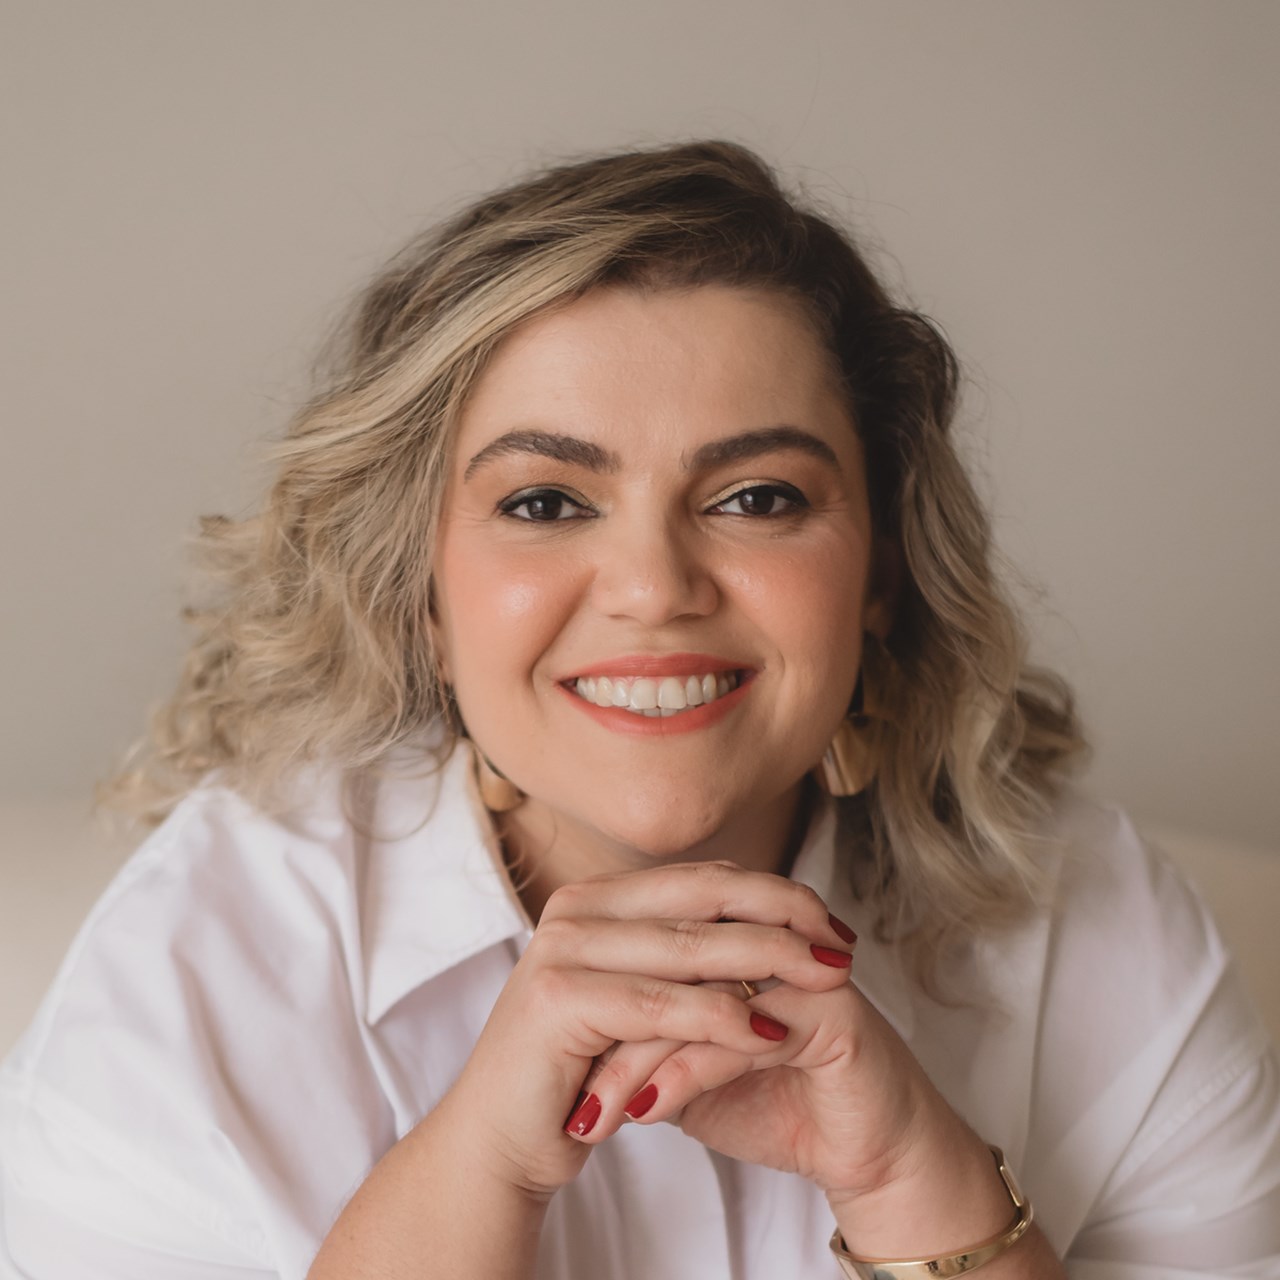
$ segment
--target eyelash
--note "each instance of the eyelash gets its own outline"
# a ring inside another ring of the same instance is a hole
[[[769,511],[753,514],[743,511],[723,513],[751,519],[774,520],[795,515],[811,506],[808,501],[800,491],[791,485],[776,481],[754,483],[743,486],[713,505],[710,510],[718,510],[735,501],[739,502],[747,494],[765,494],[781,497],[788,505],[781,511]]]
[[[743,486],[710,506],[707,511],[749,519],[774,520],[794,515],[810,506],[809,502],[797,488],[781,482],[762,482]],[[519,492],[503,500],[498,509],[503,516],[528,523],[553,524],[575,519],[592,518],[598,513],[588,504],[555,487],[541,487]],[[770,510],[751,514],[744,510],[733,512],[723,510],[729,503],[740,502],[748,494],[768,494],[771,498],[780,496],[787,505],[782,511]],[[577,509],[582,515],[560,514],[547,518],[515,514],[521,509],[535,502],[548,500],[564,504],[564,509]]]
[[[541,487],[519,492],[503,500],[498,507],[500,513],[504,516],[529,523],[557,523],[569,519],[592,518],[596,513],[588,504],[554,487]],[[558,515],[549,519],[538,519],[531,515],[520,516],[515,514],[519,509],[537,501],[548,499],[566,504],[570,508],[586,513],[586,516],[568,516]]]

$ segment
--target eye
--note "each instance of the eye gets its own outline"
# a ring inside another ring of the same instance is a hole
[[[588,517],[594,514],[585,504],[554,488],[540,488],[520,492],[512,495],[499,504],[499,510],[504,516],[530,522],[549,523]]]
[[[711,511],[724,514],[757,517],[775,517],[789,515],[810,505],[803,494],[792,486],[776,482],[765,484],[755,484],[740,489],[713,505]]]

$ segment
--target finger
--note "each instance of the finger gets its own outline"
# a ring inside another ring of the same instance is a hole
[[[600,971],[635,973],[687,982],[779,979],[802,990],[830,991],[848,979],[853,956],[847,949],[812,943],[792,929],[781,926],[683,919],[627,920],[561,917],[539,925],[537,946],[554,957],[554,962]]]
[[[579,916],[602,916],[619,920],[692,918],[709,922],[724,919],[790,928],[821,945],[849,948],[857,940],[851,928],[830,914],[820,895],[806,886],[777,875],[748,871],[726,861],[677,864],[603,876],[562,886],[549,899],[542,914],[542,921]]]
[[[687,1042],[715,1041],[752,1055],[762,1045],[785,1039],[787,1027],[747,1006],[741,999],[713,988],[636,975],[603,973],[578,968],[556,969],[547,968],[529,985],[526,996],[533,1003],[526,1011],[535,1021],[559,1027],[560,1051],[577,1058],[593,1060],[611,1047],[614,1041],[637,1042],[665,1039]]]
[[[784,1064],[804,1068],[830,1056],[834,1042],[846,1036],[850,1020],[847,1005],[860,1002],[855,989],[849,986],[847,998],[839,993],[814,994],[782,985],[749,1003],[758,1013],[767,1008],[768,1015],[790,1027],[786,1040],[765,1051],[745,1054],[730,1046],[715,1042],[688,1043],[673,1050],[640,1079],[630,1069],[652,1063],[651,1056],[626,1053],[632,1046],[621,1046],[600,1086],[601,1111],[607,1122],[615,1117],[646,1124],[679,1118],[684,1109],[701,1095],[729,1084],[749,1073]]]
[[[630,1118],[624,1111],[626,1103],[665,1060],[684,1047],[684,1042],[669,1039],[642,1042],[620,1043],[596,1061],[584,1082],[573,1112],[565,1124],[565,1132],[590,1143],[602,1141]],[[592,1122],[584,1126],[584,1118]],[[592,1104],[583,1107],[589,1098]]]
[[[670,1120],[678,1121],[685,1107],[704,1094],[729,1084],[753,1071],[775,1066],[785,1059],[785,1050],[778,1050],[771,1054],[751,1057],[714,1044],[688,1044],[678,1048],[659,1064],[622,1105],[625,1116],[635,1123],[652,1124]]]
[[[628,1096],[628,1086],[634,1082],[646,1080],[659,1065],[684,1045],[682,1041],[664,1039],[630,1043],[616,1042],[596,1057],[582,1082],[577,1105],[591,1093],[614,1099]],[[742,983],[704,984],[740,999],[744,999]]]
[[[575,1105],[565,1124],[565,1132],[588,1143],[602,1142],[624,1123],[642,1117],[656,1096],[656,1091],[643,1086],[669,1057],[686,1047],[686,1043],[672,1038],[639,1042],[618,1042],[596,1058],[583,1083]],[[741,983],[707,983],[708,988],[724,993],[745,1004]],[[770,1031],[770,1038],[778,1034]]]
[[[787,1038],[788,1028],[778,1020],[750,1008],[739,996],[706,987],[692,988],[682,984],[660,984],[678,989],[673,998],[693,1011],[693,1022],[682,1022],[687,1010],[666,1011],[661,1021],[684,1026],[680,1036],[646,1037],[625,1034],[593,1063],[573,1108],[564,1125],[565,1133],[584,1141],[597,1142],[607,1137],[630,1117],[625,1111],[634,1093],[660,1064],[693,1040],[732,1045],[738,1056],[746,1059],[775,1051]],[[646,1006],[653,995],[654,983],[643,983],[640,998]],[[613,1027],[620,1027],[628,1015],[612,1010]],[[633,1114],[642,1114],[644,1100],[630,1103]],[[690,993],[700,993],[701,1000],[689,1001]],[[648,1016],[647,1008],[639,1016]]]

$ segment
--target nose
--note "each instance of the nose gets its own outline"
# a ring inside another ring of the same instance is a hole
[[[647,627],[658,627],[678,619],[706,616],[715,611],[720,593],[704,541],[696,530],[675,518],[636,515],[628,519],[617,515],[609,519],[610,529],[597,542],[592,594],[595,606],[608,616],[630,619]]]

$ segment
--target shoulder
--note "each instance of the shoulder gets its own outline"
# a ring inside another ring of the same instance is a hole
[[[1238,980],[1232,958],[1203,899],[1177,867],[1141,833],[1124,810],[1070,791],[1061,798],[1045,830],[1054,888],[1045,916],[1045,961],[1042,1015],[1048,1035],[1058,1030],[1150,1056],[1164,1037],[1172,1053],[1207,1016],[1216,1024],[1218,1043],[1201,1034],[1196,1043],[1209,1055],[1233,1042],[1256,1056],[1266,1040]]]
[[[1077,1248],[1104,1258],[1111,1248],[1150,1249],[1161,1213],[1191,1240],[1203,1238],[1236,1210],[1261,1222],[1276,1206],[1280,1153],[1274,1123],[1277,1077],[1269,1042],[1206,904],[1173,863],[1143,836],[1123,810],[1073,793],[1063,796],[1047,828],[1046,853],[1054,872],[1054,894],[1045,916],[1029,1158],[1033,1178],[1052,1189],[1054,1204],[1045,1221],[1063,1247],[1074,1234]],[[1229,1193],[1223,1171],[1248,1167],[1254,1171]]]
[[[12,1219],[37,1202],[54,1204],[81,1229],[101,1217],[94,1196],[79,1198],[76,1187],[119,1185],[120,1220],[100,1226],[143,1247],[159,1249],[157,1203],[193,1231],[259,1260],[269,1251],[262,1225],[322,1218],[397,1134],[369,1052],[365,1019],[370,867],[380,857],[376,826],[415,818],[420,838],[429,809],[421,780],[364,820],[339,770],[316,770],[306,777],[286,813],[266,813],[212,780],[190,793],[126,863],[82,926],[33,1024],[3,1066],[0,1082],[0,1145],[4,1149],[5,1209]]]
[[[1209,910],[1195,888],[1161,850],[1144,838],[1126,812],[1117,806],[1099,803],[1073,790],[1061,797],[1046,827],[1054,887],[1048,910],[1047,978],[1053,994],[1063,999],[1071,990],[1089,987],[1107,995],[1106,1006],[1132,1026],[1206,1001],[1231,969],[1231,959]]]
[[[317,800],[305,816],[271,816],[255,809],[237,794],[212,782],[194,789],[141,845],[102,894],[78,932],[32,1027],[20,1045],[19,1059],[41,1057],[69,1020],[87,1016],[87,1005],[109,1006],[117,1017],[126,1000],[130,1019],[171,1020],[178,1010],[168,1004],[195,975],[206,995],[216,1000],[221,992],[252,996],[255,986],[245,968],[251,950],[254,965],[271,965],[299,935],[340,928],[354,872],[354,850],[348,825],[341,820],[334,781],[326,779],[311,788]]]
[[[37,1017],[14,1056],[23,1063],[42,1057],[65,1023],[80,1017],[81,1005],[101,1006],[104,1017],[168,1024],[176,1020],[214,1016],[223,1003],[238,1010],[241,1021],[259,1000],[299,1014],[316,1009],[333,1010],[337,997],[350,1009],[365,968],[366,927],[381,864],[411,837],[419,867],[438,837],[439,799],[451,780],[424,755],[384,776],[353,778],[337,767],[315,767],[299,775],[279,809],[264,810],[212,777],[189,793],[135,851],[93,907],[76,936]]]
[[[1225,953],[1210,913],[1195,888],[1159,848],[1144,837],[1128,814],[1119,806],[1099,802],[1072,790],[1061,796],[1046,825],[1047,846],[1053,866],[1054,889],[1051,907],[1054,928],[1059,938],[1113,932],[1131,948],[1159,939],[1170,951],[1182,951],[1201,960],[1225,961]]]

